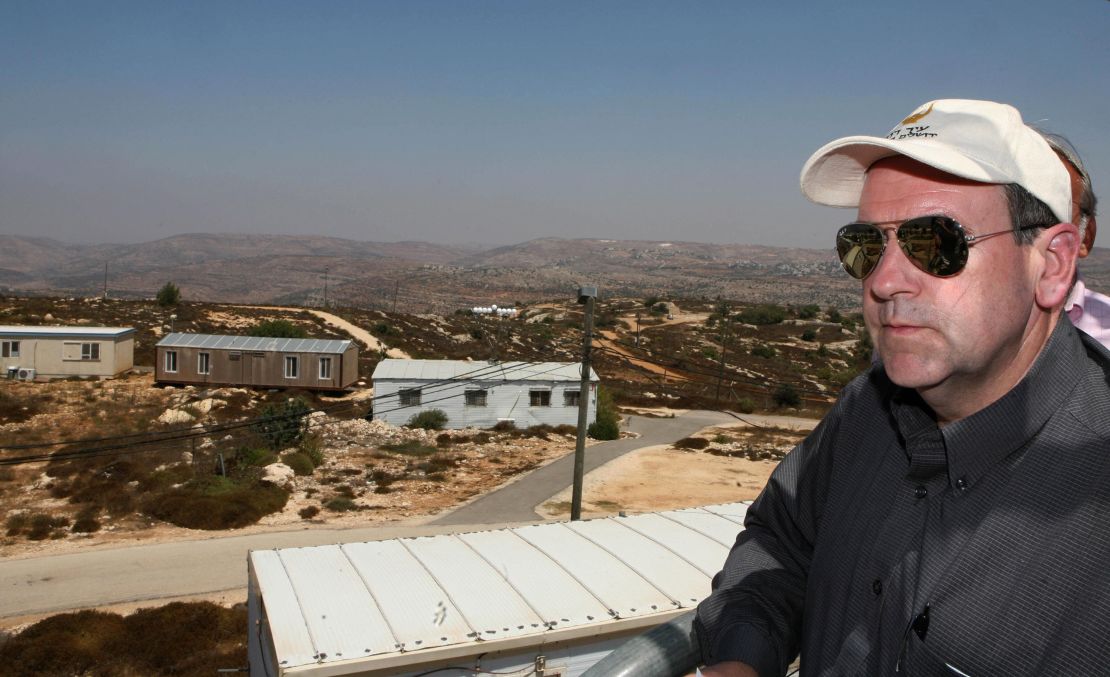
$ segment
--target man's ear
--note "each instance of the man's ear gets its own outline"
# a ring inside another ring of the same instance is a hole
[[[1063,223],[1047,229],[1040,234],[1033,246],[1038,248],[1043,258],[1043,268],[1036,285],[1036,301],[1039,306],[1047,310],[1062,306],[1066,300],[1075,277],[1076,263],[1081,245],[1078,230],[1073,224]]]
[[[1093,248],[1097,230],[1096,218],[1090,216],[1086,226],[1078,255],[1081,258],[1088,256]]]

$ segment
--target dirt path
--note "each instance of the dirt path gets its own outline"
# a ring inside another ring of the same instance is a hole
[[[369,350],[374,351],[385,350],[386,357],[402,359],[413,359],[405,351],[395,348],[390,348],[383,343],[369,332],[333,314],[318,310],[305,308],[257,305],[235,305],[233,307],[267,310],[278,310],[290,312],[306,311],[321,319],[326,323],[349,334],[357,340],[366,345]]]
[[[385,349],[386,358],[412,359],[410,355],[402,350],[395,348],[389,348],[374,336],[365,330],[335,315],[320,310],[307,309],[308,312],[324,320],[327,324],[342,330],[366,345],[371,352]]]

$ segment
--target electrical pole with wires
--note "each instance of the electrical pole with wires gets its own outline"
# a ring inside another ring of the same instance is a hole
[[[575,452],[571,510],[571,521],[581,520],[585,447],[585,441],[588,424],[588,411],[590,391],[590,365],[593,322],[593,314],[597,293],[597,287],[580,287],[578,291],[578,304],[585,304],[583,351],[580,387],[578,399],[578,420]]]

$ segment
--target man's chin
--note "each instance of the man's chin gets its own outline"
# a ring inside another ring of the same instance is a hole
[[[882,362],[888,378],[895,384],[903,388],[922,389],[936,385],[941,381],[936,372],[936,366],[918,360],[901,358],[897,357]]]

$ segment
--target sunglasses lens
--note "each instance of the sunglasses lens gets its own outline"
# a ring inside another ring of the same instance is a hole
[[[968,244],[962,228],[956,221],[948,217],[938,216],[930,216],[912,219],[904,223],[898,228],[897,237],[901,249],[912,262],[926,272],[939,277],[947,277],[959,273],[966,264],[968,256]]]
[[[838,256],[845,270],[853,277],[857,279],[863,279],[873,270],[878,263],[882,255],[884,247],[884,240],[882,232],[875,225],[862,223],[853,223],[841,228],[837,235],[836,242]]]

